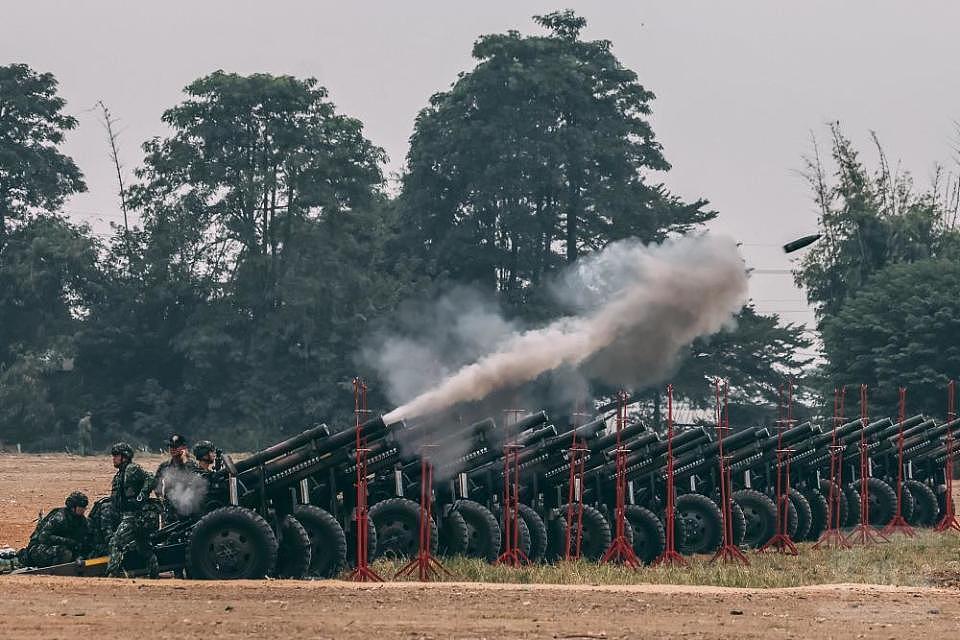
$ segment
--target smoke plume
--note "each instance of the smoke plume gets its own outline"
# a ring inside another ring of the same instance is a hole
[[[171,503],[178,514],[185,516],[201,511],[208,491],[208,484],[206,480],[196,473],[187,469],[183,469],[170,466],[165,469],[161,476],[163,495]]]
[[[747,288],[745,268],[732,239],[704,236],[686,237],[647,247],[635,240],[619,241],[577,262],[554,283],[553,296],[573,312],[540,328],[522,331],[488,310],[476,315],[469,305],[453,305],[459,313],[433,341],[386,337],[379,342],[379,350],[365,354],[386,378],[392,399],[403,404],[383,417],[388,423],[440,411],[459,403],[477,401],[498,390],[514,388],[561,367],[571,367],[610,384],[639,387],[660,382],[670,373],[682,348],[700,336],[718,332],[745,303]],[[452,335],[462,343],[467,335],[487,347],[473,362],[451,372],[444,371],[444,338]]]

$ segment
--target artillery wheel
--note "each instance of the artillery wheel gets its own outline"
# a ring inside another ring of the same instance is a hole
[[[464,553],[469,557],[480,558],[492,563],[497,559],[500,549],[501,532],[497,519],[490,510],[479,503],[469,500],[459,500],[454,503],[452,510],[458,512],[463,518],[466,524],[468,533],[468,541]]]
[[[743,542],[746,532],[746,517],[740,506],[735,501],[731,501],[731,515],[733,523],[733,544],[739,547]]]
[[[896,514],[897,499],[895,490],[880,478],[867,478],[869,507],[868,514],[869,524],[875,527],[883,527],[891,521]]]
[[[458,511],[451,508],[444,517],[440,520],[439,529],[438,552],[442,555],[450,556],[457,555],[465,555],[468,547],[470,531],[462,514]]]
[[[583,530],[581,544],[581,556],[586,559],[599,561],[611,543],[611,532],[609,524],[603,514],[597,509],[589,505],[583,504]],[[558,558],[563,556],[566,536],[566,514],[568,505],[564,504],[554,511],[555,516],[550,522],[551,546]]]
[[[843,492],[843,496],[848,507],[846,517],[843,518],[843,527],[854,527],[860,523],[860,493],[858,489],[859,485],[859,481],[845,485]]]
[[[797,541],[807,540],[812,524],[812,508],[810,503],[800,491],[791,486],[788,495],[791,507],[795,511],[797,518],[797,525],[795,531],[790,533],[791,539]]]
[[[939,512],[939,507],[936,494],[929,486],[921,482],[914,480],[906,480],[903,485],[905,490],[909,491],[914,500],[914,507],[911,519],[908,520],[911,525],[922,527],[933,527],[937,522],[937,516]]]
[[[677,540],[678,549],[684,554],[705,553],[713,553],[718,549],[722,541],[722,516],[719,508],[715,502],[708,497],[700,494],[691,493],[678,496],[675,504],[677,520],[683,520],[683,541]]]
[[[655,514],[646,508],[635,505],[626,505],[625,510],[625,517],[632,532],[632,546],[639,560],[646,564],[650,564],[662,553],[665,546],[665,532],[662,524]]]
[[[518,512],[517,524],[518,522],[518,530],[516,539],[518,543],[518,549],[522,552],[525,557],[529,558],[532,543],[529,529],[524,518]],[[501,531],[501,550],[505,550],[508,547],[506,537],[507,532],[504,520],[504,515],[501,509],[498,514],[498,521]]]
[[[357,529],[356,520],[351,521],[352,528],[349,532],[345,531],[347,546],[346,562],[351,567],[356,567],[357,541]],[[367,526],[367,561],[372,562],[377,558],[378,552],[378,540],[377,531],[374,521],[368,517]]]
[[[405,498],[392,498],[374,504],[369,511],[369,516],[376,526],[378,542],[378,555],[393,558],[409,558],[418,554],[421,511],[419,503]],[[429,523],[431,528],[431,553],[435,554],[438,546],[438,534],[436,522],[431,518]]]
[[[837,493],[837,498],[840,514],[840,527],[854,526],[848,524],[851,506],[846,492],[838,489],[836,484],[826,479],[821,479],[819,484],[820,492],[824,497],[829,507],[830,487],[834,486]],[[859,504],[857,501],[857,505],[851,508],[859,510]]]
[[[747,522],[744,544],[753,548],[760,548],[776,534],[777,508],[773,500],[768,496],[758,491],[747,489],[734,491],[732,498],[741,506]]]
[[[815,490],[809,490],[803,494],[811,509],[811,523],[805,540],[817,541],[828,526],[829,512],[829,506],[826,497],[821,493]]]
[[[276,537],[267,522],[256,512],[238,506],[226,506],[215,510],[201,517],[191,531],[186,547],[185,563],[190,576],[196,579],[257,579],[265,577],[274,568],[277,558],[278,545]]]
[[[311,559],[309,571],[310,576],[325,578],[336,576],[346,564],[347,543],[345,534],[340,524],[333,515],[321,508],[314,505],[298,505],[294,511],[294,515],[307,531],[311,547]]]
[[[529,532],[531,541],[530,550],[528,554],[529,559],[534,562],[542,560],[546,554],[548,543],[548,534],[546,525],[541,517],[532,507],[521,503],[519,506],[519,512],[520,516],[525,523]]]
[[[278,548],[275,575],[280,578],[302,579],[307,576],[311,565],[312,547],[310,537],[304,526],[293,515],[286,515],[281,523],[281,538]]]

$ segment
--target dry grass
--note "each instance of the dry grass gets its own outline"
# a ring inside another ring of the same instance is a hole
[[[444,564],[454,577],[446,580],[510,583],[603,584],[633,584],[650,583],[759,588],[791,587],[817,584],[858,583],[911,586],[956,586],[960,577],[960,535],[920,531],[915,539],[897,535],[888,543],[842,550],[816,550],[811,543],[800,544],[800,557],[748,552],[750,565],[745,567],[729,564],[712,564],[708,556],[688,558],[689,567],[649,567],[634,571],[623,567],[584,562],[563,562],[553,565],[541,564],[520,568],[496,566],[477,560],[457,557],[444,559]],[[403,563],[379,560],[373,566],[383,577],[392,577]]]

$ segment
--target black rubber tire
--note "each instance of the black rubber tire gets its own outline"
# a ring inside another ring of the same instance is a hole
[[[528,554],[529,560],[536,562],[541,561],[546,555],[548,543],[548,536],[546,524],[537,512],[529,506],[521,503],[519,506],[519,512],[521,517],[525,523],[529,532],[531,541],[530,550]]]
[[[840,527],[847,527],[850,516],[850,505],[845,491],[837,491],[838,504],[840,513]],[[830,489],[831,485],[837,486],[829,480],[825,479],[821,479],[819,486],[820,492],[824,497],[828,504],[828,515],[829,513],[829,503]]]
[[[368,514],[367,527],[367,563],[373,562],[378,557],[378,537],[375,524]],[[355,567],[357,562],[357,547],[356,524],[353,520],[351,524],[353,528],[343,531],[346,537],[347,545],[346,565],[350,567]]]
[[[905,490],[911,494],[914,500],[914,507],[911,519],[908,520],[911,525],[921,527],[932,527],[936,525],[938,521],[937,516],[939,512],[939,506],[936,495],[932,489],[927,485],[921,482],[914,480],[906,480],[903,485]]]
[[[913,494],[909,490],[904,487],[902,493],[902,499],[903,503],[901,507],[901,514],[908,523],[912,520],[915,507],[915,502]],[[896,496],[896,483],[895,479],[893,483],[888,483],[893,488]]]
[[[308,575],[321,578],[329,578],[337,576],[347,564],[347,544],[345,532],[334,516],[323,509],[314,505],[299,505],[294,510],[294,515],[307,531],[311,546],[311,560]]]
[[[829,516],[829,506],[826,498],[822,493],[813,490],[809,490],[803,494],[811,509],[811,524],[805,539],[810,541],[814,541],[818,540],[827,527]]]
[[[888,484],[879,478],[871,477],[867,479],[868,489],[869,508],[868,512],[869,524],[875,527],[881,528],[888,524],[895,516],[897,503],[896,491]]]
[[[465,555],[467,551],[470,532],[463,516],[458,510],[448,509],[446,515],[440,520],[439,527],[438,554],[445,556]]]
[[[521,514],[519,512],[517,521],[519,530],[517,538],[518,546],[524,557],[529,558],[532,542],[529,528]],[[504,521],[504,513],[501,505],[496,505],[495,512],[501,532],[501,542],[500,546],[501,550],[506,550],[509,546],[506,538],[507,534],[507,528]]]
[[[185,564],[190,576],[195,579],[262,579],[274,569],[277,558],[278,545],[276,536],[266,521],[254,511],[236,506],[229,506],[216,509],[200,518],[191,530],[185,553]]]
[[[939,523],[946,516],[947,502],[947,495],[946,486],[940,483],[936,488],[935,493],[937,497],[938,505],[938,511],[937,522]]]
[[[369,517],[376,527],[377,533],[377,556],[392,558],[412,558],[418,553],[421,510],[419,503],[405,498],[397,497],[378,502],[369,508]],[[431,532],[431,553],[436,555],[439,537],[436,524],[431,516],[430,522]]]
[[[812,522],[812,508],[809,502],[797,488],[791,487],[788,494],[791,505],[796,513],[797,517],[797,526],[795,531],[791,535],[791,539],[797,541],[806,540],[810,530]]]
[[[720,546],[722,542],[722,517],[720,509],[715,502],[708,497],[700,494],[692,493],[678,496],[675,505],[678,520],[683,520],[684,535],[683,541],[677,540],[678,550],[683,554],[706,553],[714,553]]]
[[[312,548],[310,537],[304,526],[293,515],[286,515],[281,523],[281,534],[278,548],[275,574],[277,578],[304,579],[308,574],[311,562]]]
[[[768,496],[758,491],[750,489],[744,489],[733,492],[733,498],[742,508],[747,521],[747,529],[744,538],[744,544],[749,547],[758,548],[762,546],[774,536],[776,531],[777,507],[773,500]]]
[[[860,502],[859,481],[848,484],[844,487],[843,494],[845,501],[848,506],[846,517],[843,519],[844,523],[843,527],[854,527],[860,523]]]
[[[731,514],[733,522],[733,544],[738,547],[742,545],[746,530],[746,518],[740,506],[734,501],[731,504]]]
[[[632,545],[635,553],[640,561],[648,565],[661,555],[665,547],[665,533],[663,525],[653,512],[643,507],[635,505],[626,505],[624,514],[632,532]]]
[[[680,549],[685,548],[687,536],[686,522],[676,514],[676,509],[674,509],[674,548],[679,551]],[[657,515],[658,519],[666,535],[666,525],[665,510],[661,510]]]
[[[595,561],[600,559],[609,547],[611,542],[611,532],[609,524],[603,514],[597,509],[589,505],[583,504],[583,530],[581,542],[581,558]],[[551,547],[556,550],[556,556],[563,557],[566,532],[566,521],[567,505],[565,504],[555,510],[555,516],[550,522]]]
[[[481,558],[489,562],[495,562],[500,552],[501,531],[497,519],[492,512],[481,504],[470,500],[458,500],[454,504],[452,509],[459,512],[466,524],[468,531],[468,542],[464,553],[469,557]]]

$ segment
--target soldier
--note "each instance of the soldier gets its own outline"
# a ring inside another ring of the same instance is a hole
[[[88,410],[83,417],[78,422],[78,441],[79,455],[84,456],[89,455],[92,451],[92,414]]]
[[[202,474],[206,474],[214,470],[215,457],[216,450],[211,441],[203,440],[196,443],[193,449],[194,456]]]
[[[189,479],[182,476],[177,477],[177,470],[200,474],[200,469],[188,454],[188,442],[184,436],[175,433],[170,436],[168,442],[169,460],[165,461],[159,465],[155,475],[157,488],[157,495],[161,498],[163,505],[163,520],[165,526],[180,519],[180,515],[171,499],[172,493],[176,486],[188,483]]]
[[[89,502],[87,496],[80,492],[73,492],[65,499],[65,507],[55,508],[40,520],[26,547],[18,555],[24,565],[43,567],[66,563],[81,558],[85,554],[88,531],[88,523],[84,514]]]
[[[136,549],[146,558],[149,575],[154,578],[158,573],[157,559],[149,540],[149,536],[156,528],[155,514],[147,508],[149,495],[154,486],[154,480],[150,473],[132,461],[135,453],[129,444],[121,442],[113,445],[111,452],[113,464],[117,471],[112,481],[111,501],[120,514],[120,522],[110,541],[107,575],[111,577],[118,577],[124,575],[123,562],[128,552]]]

